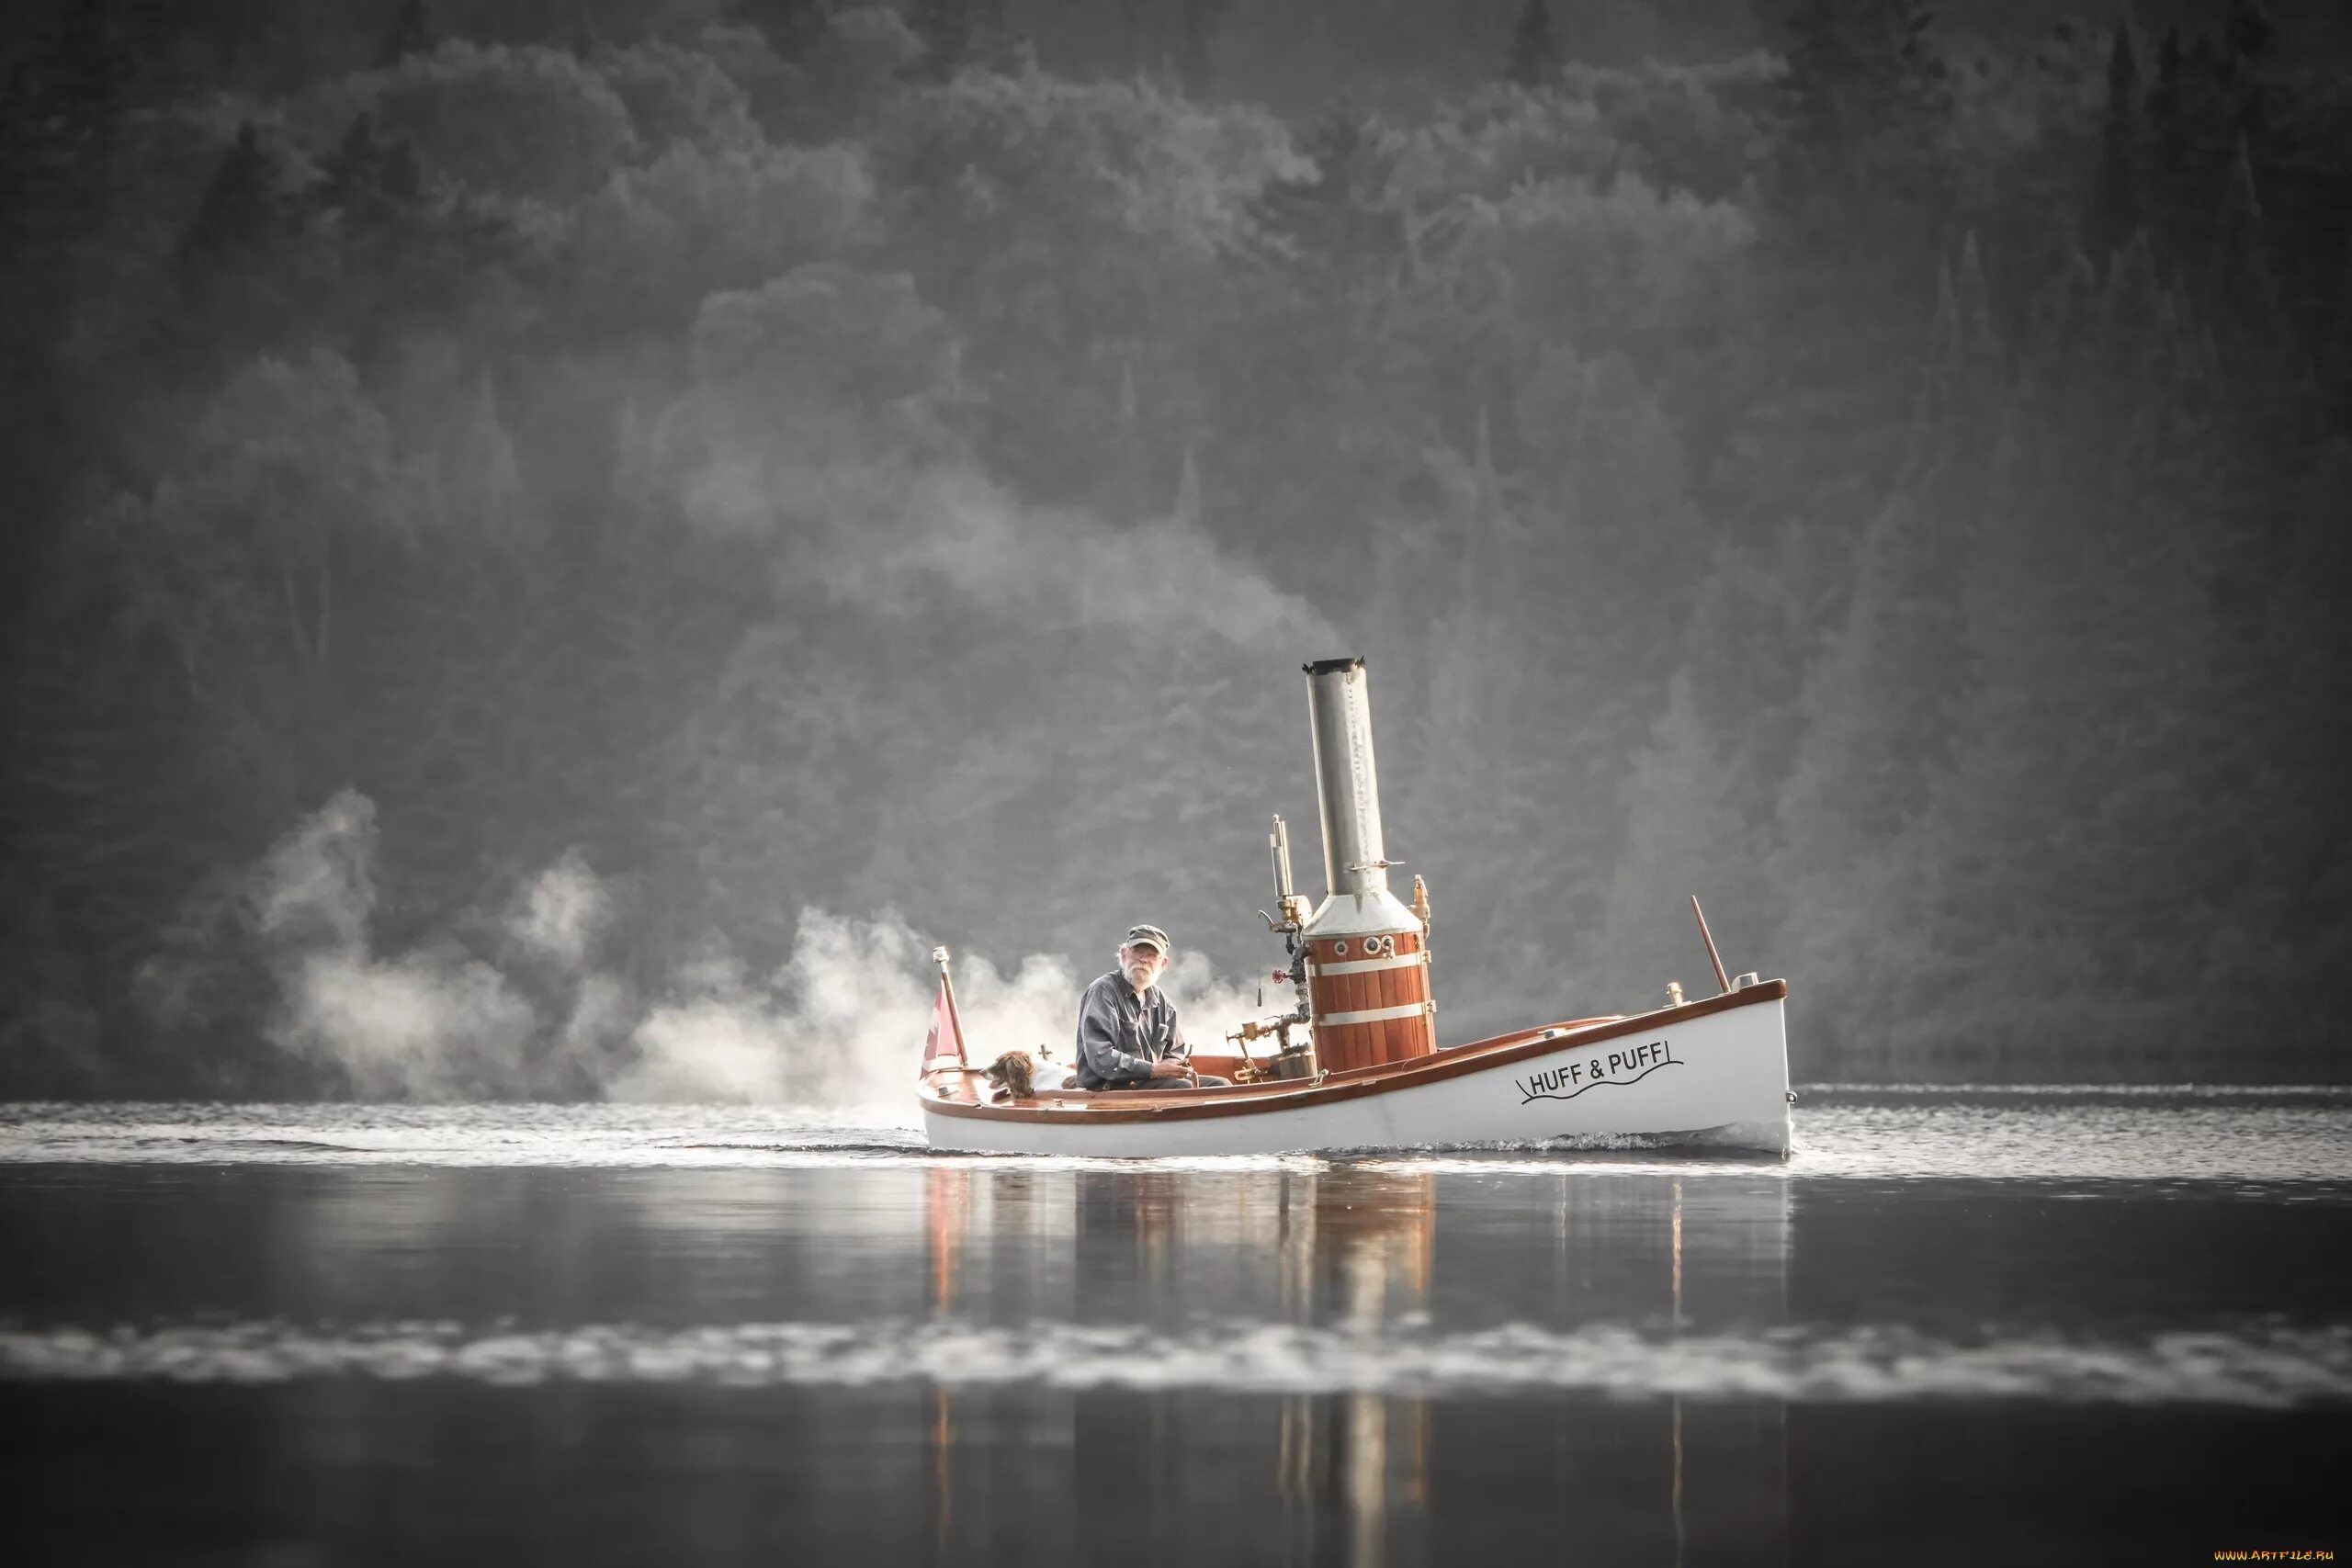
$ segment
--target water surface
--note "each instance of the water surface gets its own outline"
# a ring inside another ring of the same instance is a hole
[[[2215,1549],[2346,1547],[2340,1479],[2352,1431],[2352,1097],[2342,1091],[1821,1089],[1804,1092],[1791,1158],[1694,1158],[1639,1148],[1129,1162],[932,1156],[891,1109],[822,1116],[741,1108],[0,1106],[0,1438],[31,1561],[1100,1561],[1689,1562],[2211,1561]]]

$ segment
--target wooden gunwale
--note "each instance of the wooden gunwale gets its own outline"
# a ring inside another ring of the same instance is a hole
[[[1551,1039],[1537,1038],[1548,1025],[1511,1032],[1401,1062],[1354,1070],[1344,1077],[1317,1084],[1287,1080],[1214,1090],[1118,1091],[1107,1094],[1046,1090],[1027,1103],[987,1104],[922,1095],[925,1111],[956,1117],[1057,1124],[1137,1122],[1244,1115],[1279,1109],[1304,1109],[1500,1066],[1568,1049],[1786,998],[1787,981],[1773,979],[1720,995],[1599,1024]],[[1084,1109],[1053,1110],[1037,1102],[1051,1100]]]

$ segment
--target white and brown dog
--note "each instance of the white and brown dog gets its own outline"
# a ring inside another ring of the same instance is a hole
[[[1018,1100],[1032,1099],[1036,1090],[1074,1087],[1074,1074],[1070,1069],[1043,1057],[1043,1046],[1037,1057],[1020,1051],[1003,1053],[985,1072],[992,1086],[991,1100]]]

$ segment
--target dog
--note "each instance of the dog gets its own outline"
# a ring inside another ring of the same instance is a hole
[[[1035,1061],[1027,1052],[1013,1051],[1002,1054],[986,1071],[986,1076],[1006,1100],[1020,1100],[1033,1098],[1035,1090]]]
[[[1005,1052],[985,1072],[993,1086],[992,1099],[1017,1100],[1032,1099],[1037,1090],[1074,1088],[1075,1072],[1047,1058],[1042,1061],[1024,1051]]]

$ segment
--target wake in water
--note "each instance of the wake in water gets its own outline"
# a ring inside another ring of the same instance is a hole
[[[1884,1326],[1662,1337],[1605,1324],[1560,1333],[1520,1323],[1475,1332],[1439,1333],[1408,1321],[1376,1332],[1243,1321],[1199,1325],[1177,1337],[1145,1328],[1044,1321],[1011,1327],[941,1320],[924,1322],[747,1324],[662,1330],[612,1324],[538,1332],[481,1332],[446,1323],[392,1323],[314,1330],[269,1322],[102,1330],[69,1327],[0,1332],[0,1379],[266,1383],[311,1379],[452,1379],[520,1387],[565,1382],[747,1387],[876,1385],[898,1382],[1287,1393],[1447,1394],[1571,1392],[1630,1399],[1670,1396],[1844,1403],[1968,1399],[2126,1404],[2187,1404],[2272,1409],[2352,1404],[2352,1327],[2161,1333],[2140,1340],[2085,1340],[2046,1332],[2000,1335],[1969,1345]]]

